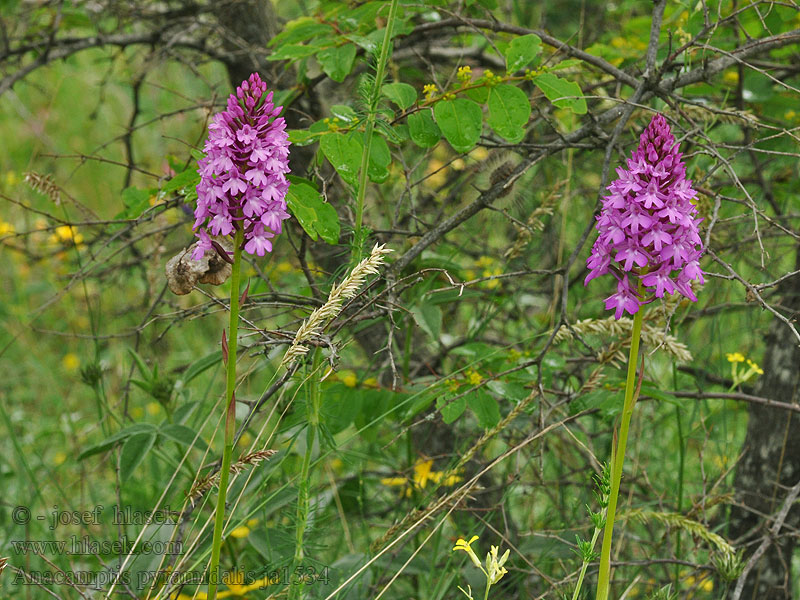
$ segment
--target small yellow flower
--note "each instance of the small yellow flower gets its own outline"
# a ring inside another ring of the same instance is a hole
[[[472,76],[471,67],[469,66],[463,66],[458,68],[457,73],[457,79],[463,83],[467,83],[471,80]]]
[[[733,85],[738,84],[739,79],[739,75],[737,71],[730,70],[723,73],[723,81],[728,84]]]
[[[482,570],[484,570],[477,556],[470,545],[480,538],[475,534],[468,542],[461,538],[458,539],[452,551],[461,550],[467,553],[475,566]]]
[[[472,370],[468,370],[466,373],[468,383],[472,385],[478,385],[482,383],[483,379],[481,375],[476,371]]]
[[[10,187],[15,185],[18,181],[16,172],[12,171],[7,171],[4,176],[4,183]]]
[[[350,371],[343,371],[340,375],[340,379],[344,385],[350,388],[356,387],[357,383],[357,378],[354,372]]]
[[[372,377],[366,379],[362,382],[362,386],[375,389],[379,388],[379,384],[376,378]]]
[[[239,437],[238,445],[242,447],[248,447],[251,445],[253,438],[251,434],[247,430]]]
[[[0,237],[3,237],[7,235],[12,235],[15,233],[15,229],[13,225],[4,221],[0,220]]]
[[[791,121],[795,120],[796,116],[797,118],[797,113],[793,110],[790,109],[785,112],[783,116],[784,116],[784,119]]]
[[[745,362],[745,357],[741,353],[737,352],[733,353],[727,353],[726,356],[728,362],[734,363]]]
[[[52,458],[52,462],[54,466],[59,466],[65,462],[68,456],[63,451],[59,451],[54,454]]]
[[[426,84],[423,88],[423,92],[426,100],[431,100],[435,96],[438,91],[437,85],[432,84]]]
[[[246,523],[247,527],[251,528],[251,529],[256,527],[260,521],[256,518],[250,518]]]
[[[62,361],[62,365],[65,370],[70,371],[76,371],[80,366],[80,359],[76,354],[72,353],[68,353],[63,356]]]
[[[237,539],[246,538],[250,534],[251,530],[246,526],[240,526],[235,528],[230,532],[230,536]]]
[[[763,375],[764,371],[755,362],[749,359],[747,359],[747,363],[753,371],[759,375]]]
[[[71,243],[77,246],[81,245],[84,240],[83,235],[77,232],[76,228],[66,225],[57,227],[52,235],[50,236],[49,241],[54,244],[66,244]]]
[[[151,401],[146,405],[145,409],[148,415],[152,416],[156,416],[161,412],[162,408],[161,404],[155,401]]]
[[[496,583],[508,572],[503,566],[509,557],[510,550],[506,550],[502,557],[498,557],[499,548],[493,545],[491,548],[491,552],[487,554],[486,560],[486,564],[489,580],[492,585]]]

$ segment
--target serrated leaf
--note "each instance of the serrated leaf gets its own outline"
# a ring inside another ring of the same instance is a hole
[[[122,483],[125,483],[135,469],[142,461],[152,447],[156,439],[156,433],[137,433],[127,438],[122,447],[120,455],[120,479]]]
[[[397,105],[400,109],[405,110],[414,104],[417,100],[417,92],[414,87],[406,83],[398,82],[383,85],[382,90],[383,94],[391,101]]]
[[[527,95],[516,86],[502,84],[492,87],[489,92],[488,105],[489,113],[488,122],[495,132],[509,142],[514,143],[521,141],[525,134],[525,128],[531,113],[531,106]]]
[[[339,133],[330,133],[322,137],[320,144],[322,152],[344,181],[352,185],[356,184],[361,161],[362,145],[356,138]]]
[[[316,189],[311,182],[302,178],[289,176],[291,183],[286,197],[289,210],[310,237],[315,241],[318,235],[329,244],[337,244],[340,233],[340,223],[335,209],[328,203],[324,202],[322,196]]]
[[[531,62],[541,51],[541,39],[535,34],[530,34],[519,36],[513,39],[506,50],[505,55],[508,73],[513,73],[519,70]]]
[[[424,109],[421,111],[408,115],[407,122],[409,130],[409,135],[412,141],[417,145],[423,148],[430,148],[436,145],[441,138],[441,131],[434,121],[430,110]]]
[[[472,393],[468,394],[467,399],[468,406],[476,416],[481,427],[485,429],[490,429],[499,423],[500,419],[499,407],[495,398],[482,389],[479,389]]]
[[[124,440],[133,435],[143,433],[150,433],[155,431],[155,426],[148,423],[136,423],[110,436],[101,442],[84,450],[79,456],[78,461],[88,457],[108,450],[118,442]]]
[[[438,398],[436,404],[442,416],[442,418],[445,424],[450,424],[457,420],[462,415],[466,408],[467,404],[466,397],[463,395],[454,399],[446,396],[442,396]]]
[[[316,56],[324,72],[333,80],[337,82],[342,82],[350,72],[353,66],[356,53],[356,46],[350,42],[344,45],[326,49],[319,52]]]
[[[543,73],[533,78],[533,82],[545,95],[554,105],[560,108],[567,108],[577,114],[585,114],[587,111],[587,106],[580,87],[577,83],[561,79],[551,73]]]
[[[207,449],[207,445],[203,439],[197,435],[197,432],[185,425],[172,423],[173,424],[167,424],[161,427],[158,432],[163,437],[188,447],[190,446],[204,451]]]
[[[480,137],[482,126],[482,111],[478,104],[470,100],[462,98],[457,98],[453,100],[444,100],[437,102],[434,106],[434,115],[438,126],[450,145],[458,152],[467,152],[473,149]]]

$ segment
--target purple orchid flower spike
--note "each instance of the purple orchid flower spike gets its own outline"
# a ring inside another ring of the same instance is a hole
[[[676,291],[693,301],[698,301],[689,282],[704,283],[704,275],[699,265],[704,246],[697,230],[702,219],[696,216],[698,209],[691,203],[696,194],[691,181],[686,179],[685,167],[675,139],[665,118],[657,113],[641,136],[638,148],[627,161],[627,170],[619,166],[616,170],[618,177],[607,189],[612,193],[604,198],[602,208],[595,227],[599,234],[587,263],[590,271],[584,283],[610,272],[617,280],[617,292],[605,300],[606,309],[615,311],[615,318],[619,319],[626,312],[633,315],[646,303]]]
[[[266,93],[266,85],[255,72],[229,97],[226,110],[214,116],[209,126],[209,136],[204,148],[206,157],[198,161],[201,180],[197,187],[198,200],[196,209],[194,229],[199,240],[192,255],[195,260],[200,260],[206,251],[212,250],[213,244],[210,236],[234,236],[236,227],[243,228],[244,252],[261,256],[272,250],[271,238],[282,232],[281,222],[289,217],[285,198],[289,185],[286,175],[288,171],[289,142],[284,119],[278,116],[283,108],[274,106],[271,92]]]

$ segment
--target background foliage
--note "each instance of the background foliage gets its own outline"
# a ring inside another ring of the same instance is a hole
[[[113,594],[131,598],[201,597],[202,586],[143,581],[136,575],[160,570],[201,572],[208,559],[214,491],[197,485],[214,472],[221,445],[223,371],[219,344],[230,286],[200,286],[188,296],[174,296],[165,288],[164,263],[190,243],[197,158],[210,116],[249,72],[259,70],[285,108],[292,145],[291,221],[269,257],[244,266],[249,289],[241,326],[237,456],[269,449],[277,453],[234,478],[222,564],[234,573],[223,588],[228,597],[261,598],[287,594],[286,574],[300,567],[315,580],[301,591],[312,598],[458,598],[458,586],[482,587],[466,555],[450,552],[456,539],[480,535],[479,556],[492,544],[511,549],[507,574],[492,594],[510,598],[570,598],[581,566],[574,539],[592,537],[586,504],[596,510],[592,480],[609,456],[613,426],[621,406],[622,362],[631,323],[609,319],[601,301],[612,291],[607,280],[582,287],[598,198],[656,110],[668,116],[699,194],[709,275],[698,301],[651,305],[645,321],[645,377],[629,444],[614,585],[616,597],[648,597],[667,585],[682,598],[718,598],[732,590],[748,557],[767,537],[786,495],[782,469],[797,459],[787,447],[798,397],[770,393],[769,377],[797,377],[798,172],[800,10],[792,2],[526,2],[522,1],[400,2],[390,19],[390,2],[170,2],[5,2],[1,8],[0,193],[2,411],[0,546],[10,565],[0,579],[3,597],[106,597],[115,568],[130,574]],[[301,322],[375,242],[392,248],[388,263],[315,341],[321,349],[321,421],[308,482],[298,481],[306,440],[307,365],[288,373],[280,361]],[[773,431],[780,457],[766,454],[757,522],[749,533],[734,530],[732,512],[748,505],[735,479],[738,460],[747,453],[748,406],[767,404],[786,429]],[[80,555],[16,543],[73,539],[177,542],[180,553],[98,551]],[[760,598],[791,596],[792,518],[775,532],[787,576],[773,585],[757,564],[745,573],[749,594],[768,584]],[[296,500],[303,484],[312,498],[302,566],[295,564]],[[174,512],[167,524],[113,524],[113,506]],[[89,511],[102,504],[101,519],[49,527],[52,510]],[[91,572],[94,585],[33,580],[37,573]],[[725,357],[737,351],[765,368],[742,382],[748,364]],[[20,522],[17,505],[31,510],[30,523]]]

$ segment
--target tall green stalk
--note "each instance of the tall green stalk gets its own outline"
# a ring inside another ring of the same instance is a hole
[[[243,231],[241,227],[237,227],[234,242],[234,251],[231,280],[229,333],[227,343],[228,349],[226,379],[226,408],[222,464],[220,469],[219,490],[215,515],[215,524],[213,536],[211,561],[209,571],[208,600],[215,600],[220,577],[219,570],[219,562],[224,524],[226,500],[235,431],[235,404],[234,395],[236,379],[236,366],[239,308],[239,292]]]
[[[302,567],[302,563],[304,556],[304,536],[307,526],[309,511],[309,479],[312,454],[319,424],[320,395],[319,376],[318,372],[321,358],[319,349],[315,349],[309,375],[309,381],[307,389],[307,423],[306,446],[299,480],[298,491],[296,534],[296,544],[293,564],[292,581],[289,592],[289,599],[303,598],[305,583],[303,579],[297,576],[298,569]]]
[[[370,94],[368,110],[366,119],[363,145],[364,149],[361,159],[357,196],[354,236],[354,244],[352,256],[352,265],[357,264],[362,258],[363,235],[362,226],[369,160],[376,113],[381,93],[381,86],[384,77],[393,26],[397,10],[398,0],[391,0],[381,51],[378,61],[374,86]]]
[[[643,311],[641,307],[634,315],[633,328],[630,347],[623,411],[617,446],[614,452],[611,477],[611,488],[601,551],[596,600],[607,600],[609,591],[610,575],[610,559],[612,539],[615,516],[630,422],[635,402],[634,396],[636,379],[636,371],[641,333]]]

